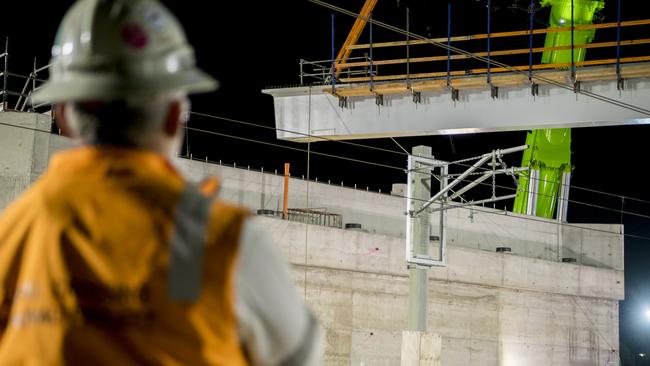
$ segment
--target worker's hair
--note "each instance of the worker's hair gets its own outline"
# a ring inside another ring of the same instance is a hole
[[[149,147],[152,138],[156,137],[166,120],[170,104],[174,100],[179,98],[179,94],[157,94],[159,95],[133,96],[120,100],[105,102],[76,102],[71,105],[71,114],[68,119],[70,127],[78,134],[84,144],[123,146],[130,147]]]

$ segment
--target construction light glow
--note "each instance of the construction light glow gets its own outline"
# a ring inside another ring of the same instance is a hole
[[[650,320],[650,309],[646,309],[645,311],[645,315],[648,320]]]

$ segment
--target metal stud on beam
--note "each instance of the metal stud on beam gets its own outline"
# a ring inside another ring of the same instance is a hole
[[[339,107],[342,108],[347,108],[348,106],[348,97],[339,96],[338,101]]]
[[[413,102],[416,104],[420,104],[421,102],[421,92],[417,91],[413,91]]]
[[[579,81],[575,81],[573,85],[573,89],[575,94],[580,93],[581,89],[581,82]]]
[[[376,94],[375,97],[375,102],[377,106],[383,106],[384,104],[384,98],[382,94]]]
[[[459,90],[454,88],[451,88],[451,98],[453,102],[455,102],[459,100]]]
[[[492,99],[498,99],[499,97],[499,87],[492,85],[491,86],[491,95]]]
[[[535,97],[539,95],[539,84],[535,83],[531,83],[531,94],[534,98]]]

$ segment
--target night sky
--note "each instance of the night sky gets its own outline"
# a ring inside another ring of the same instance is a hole
[[[194,111],[251,122],[264,126],[274,126],[273,100],[259,91],[270,86],[299,84],[298,59],[317,60],[329,59],[331,50],[331,11],[303,0],[251,2],[247,1],[221,2],[168,0],[163,2],[178,15],[196,49],[199,65],[220,80],[222,87],[217,92],[192,98]],[[573,129],[573,172],[572,185],[650,201],[646,174],[650,125]],[[10,70],[17,73],[29,74],[35,56],[39,65],[46,64],[58,22],[73,0],[41,2],[6,0],[0,11],[0,37],[10,39]],[[646,307],[650,308],[650,240],[627,237],[625,241],[625,262],[626,300],[620,304],[621,347],[625,364],[631,364],[635,354],[650,353],[650,321],[644,314]],[[219,137],[192,131],[188,136],[190,153],[195,157],[271,170],[280,171],[284,162],[292,162],[292,175],[306,175],[307,157],[304,153]],[[407,149],[420,144],[431,146],[437,159],[455,160],[525,143],[525,131],[452,136],[439,136],[396,139]],[[403,172],[311,155],[310,178],[389,192],[392,183],[406,182]],[[424,36],[445,37],[447,30],[447,1],[403,0],[380,0],[374,13],[376,19],[404,28],[407,5],[411,11],[411,31]],[[569,223],[625,223],[625,233],[650,238],[650,219],[569,203]],[[459,0],[452,2],[452,35],[486,33],[486,0]],[[527,0],[493,0],[493,32],[528,29]],[[301,148],[307,145],[277,141],[273,131],[195,116],[189,123],[193,127]],[[328,142],[311,144],[312,150],[405,168],[405,157],[397,154],[385,153]],[[572,188],[570,199],[615,209],[650,215],[650,202],[640,202]],[[649,13],[643,9],[642,1],[622,0],[622,20],[646,19]],[[338,52],[354,20],[344,15],[335,14],[335,42]],[[527,48],[527,37],[493,41],[493,49]],[[622,39],[650,38],[650,26],[623,29]],[[616,0],[606,0],[606,7],[596,22],[616,22]],[[403,37],[375,27],[374,41],[401,41]],[[359,143],[395,150],[400,148],[391,140],[366,140]],[[334,5],[358,12],[364,0],[332,1]],[[622,57],[650,54],[650,47],[624,47]],[[544,28],[548,22],[549,8],[536,11],[535,28]],[[596,42],[615,40],[615,29],[597,31]],[[445,54],[431,46],[421,46],[412,56]],[[613,50],[587,52],[587,59],[614,57]],[[469,42],[457,45],[471,51],[485,50],[485,42]],[[499,60],[512,65],[528,64],[526,57]],[[456,69],[482,67],[473,60],[462,64],[451,64]],[[387,52],[377,52],[375,59],[405,57]],[[444,63],[426,65],[432,71],[444,71]],[[506,158],[508,165],[518,165],[520,154]],[[368,43],[367,27],[359,42]],[[537,37],[534,46],[542,46],[544,37]],[[480,189],[473,198],[485,198]],[[22,84],[13,82],[10,86],[18,90]],[[512,181],[502,180],[503,185],[513,186]],[[637,365],[644,364],[637,356]]]

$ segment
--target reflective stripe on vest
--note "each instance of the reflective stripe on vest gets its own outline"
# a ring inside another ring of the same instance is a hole
[[[207,227],[209,220],[212,201],[203,195],[194,184],[187,184],[182,194],[175,213],[174,230],[170,245],[170,258],[168,284],[168,295],[171,301],[186,302],[195,302],[199,297],[202,285],[203,265],[203,257]]]

